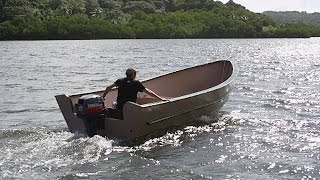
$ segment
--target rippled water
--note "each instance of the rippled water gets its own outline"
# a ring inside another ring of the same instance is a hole
[[[0,179],[7,179],[220,179],[320,179],[320,171],[320,38],[309,39],[230,39],[208,40],[107,40],[85,41],[28,41],[0,42],[0,94]],[[239,71],[234,90],[229,100],[221,110],[218,117],[202,117],[206,124],[199,126],[190,126],[170,132],[161,137],[148,140],[139,146],[131,147],[120,146],[112,140],[96,136],[92,138],[69,133],[67,127],[53,96],[62,93],[68,94],[99,90],[123,75],[126,68],[131,67],[138,69],[138,79],[145,79],[188,67],[214,61],[218,59],[232,59],[239,65]]]

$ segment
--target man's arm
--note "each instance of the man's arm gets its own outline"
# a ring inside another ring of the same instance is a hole
[[[105,89],[103,96],[103,99],[111,89],[117,85],[113,84],[109,86]]]
[[[160,100],[163,101],[167,101],[167,99],[161,97],[149,89],[147,88],[145,88],[144,91],[145,93]]]

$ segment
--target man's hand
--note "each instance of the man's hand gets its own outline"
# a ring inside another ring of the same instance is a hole
[[[161,100],[164,101],[171,101],[169,99],[163,98],[161,96]]]

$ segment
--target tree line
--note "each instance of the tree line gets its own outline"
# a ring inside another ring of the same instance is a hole
[[[320,26],[320,13],[318,12],[311,13],[295,11],[283,11],[279,12],[275,11],[267,11],[262,13],[270,17],[276,21],[277,22],[281,23],[300,24],[304,23],[305,24]]]
[[[2,0],[0,4],[0,40],[27,40],[50,39],[98,39],[121,38],[258,38],[281,37],[301,37],[320,36],[320,31],[318,27],[312,25],[298,24],[282,24],[274,22],[271,18],[263,14],[253,13],[242,6],[233,2],[232,0],[225,4],[219,1],[205,0],[150,0],[140,1],[118,0]]]

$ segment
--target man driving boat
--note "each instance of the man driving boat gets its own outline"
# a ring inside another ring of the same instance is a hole
[[[126,70],[126,78],[123,78],[119,79],[105,89],[103,96],[103,98],[105,97],[110,90],[114,87],[118,87],[118,92],[116,109],[122,111],[124,104],[129,101],[131,102],[135,102],[136,104],[137,98],[137,93],[140,92],[144,92],[149,95],[158,99],[164,101],[166,100],[147,88],[145,88],[141,82],[137,80],[135,80],[136,76],[136,72],[134,69],[130,68]]]

